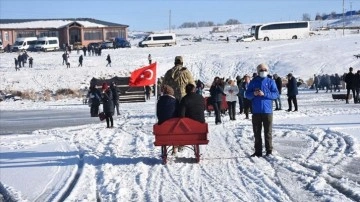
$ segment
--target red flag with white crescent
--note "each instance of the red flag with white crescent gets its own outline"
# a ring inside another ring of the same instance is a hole
[[[144,86],[151,85],[155,84],[156,80],[156,69],[157,63],[153,63],[148,66],[143,67],[132,72],[131,75],[129,82],[129,86]]]

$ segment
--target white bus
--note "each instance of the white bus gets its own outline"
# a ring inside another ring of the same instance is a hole
[[[253,34],[257,40],[262,40],[267,41],[271,40],[292,39],[296,39],[305,38],[309,36],[310,34],[310,26],[308,21],[294,21],[292,22],[281,22],[271,23],[260,25],[255,25],[251,27],[251,34]]]
[[[143,47],[158,46],[167,46],[176,45],[176,37],[175,33],[167,33],[163,34],[151,34],[146,37],[140,42],[139,43],[139,47]]]

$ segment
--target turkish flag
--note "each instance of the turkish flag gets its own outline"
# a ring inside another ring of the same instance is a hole
[[[156,80],[156,69],[157,63],[153,63],[148,66],[143,67],[132,72],[131,75],[129,82],[129,86],[145,86],[155,84]]]

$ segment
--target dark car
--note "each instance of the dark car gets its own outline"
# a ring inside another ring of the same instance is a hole
[[[88,47],[93,46],[95,48],[99,48],[101,45],[101,43],[97,42],[92,42],[94,43],[90,43],[89,42]]]
[[[107,42],[104,42],[101,44],[101,48],[104,49],[112,49],[113,47],[113,42],[109,41],[105,41]]]
[[[115,38],[115,48],[131,48],[131,46],[130,42],[123,38]]]

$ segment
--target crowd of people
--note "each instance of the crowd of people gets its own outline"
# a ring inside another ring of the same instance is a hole
[[[345,87],[347,91],[346,96],[346,102],[348,105],[350,98],[349,100],[351,91],[352,92],[352,96],[354,100],[354,103],[360,103],[359,93],[360,85],[360,70],[359,70],[355,73],[353,73],[353,69],[354,68],[350,67],[349,72],[345,73],[341,76],[340,77],[338,73],[331,75],[326,74],[324,75],[318,75],[314,74],[314,81],[312,87],[316,92],[317,93],[321,90],[325,90],[326,94],[330,89],[330,92],[340,92],[340,86]]]
[[[19,71],[21,67],[25,67],[25,65],[28,61],[29,63],[29,68],[32,68],[33,66],[33,58],[28,55],[27,51],[22,52],[24,53],[19,53],[17,58],[14,58],[15,67],[15,71]]]
[[[216,76],[213,81],[209,90],[210,96],[205,98],[203,93],[205,86],[201,80],[194,80],[192,74],[189,69],[183,66],[183,56],[176,56],[173,67],[166,72],[161,82],[158,82],[160,96],[157,97],[157,104],[156,113],[159,125],[169,119],[179,117],[186,117],[205,124],[205,117],[204,112],[210,106],[212,106],[215,114],[215,124],[218,125],[222,123],[222,118],[224,115],[223,106],[223,102],[226,102],[230,122],[236,119],[236,115],[237,103],[239,106],[239,114],[244,114],[246,119],[250,119],[249,115],[252,114],[251,120],[255,139],[254,150],[252,157],[259,157],[263,156],[262,149],[262,130],[264,131],[265,155],[272,155],[273,148],[272,143],[272,135],[273,111],[283,110],[280,96],[282,92],[283,81],[286,81],[288,107],[287,112],[299,112],[297,100],[298,90],[298,81],[292,73],[287,74],[285,80],[276,74],[270,76],[269,67],[265,64],[261,64],[256,67],[256,71],[251,77],[246,73],[243,77],[229,78],[227,79]],[[90,112],[92,116],[98,116],[100,102],[103,102],[103,111],[106,117],[107,128],[113,128],[113,116],[116,109],[119,116],[119,96],[113,83],[109,87],[105,82],[102,87],[102,92],[98,91],[94,86],[90,87],[89,93],[89,97],[95,99],[91,104],[91,108]],[[327,75],[314,75],[314,80],[313,87],[317,92],[321,89],[340,91],[339,87],[342,80],[346,83],[347,93],[347,97],[352,91],[355,103],[359,103],[359,95],[360,69],[356,74],[352,74],[353,68],[349,68],[349,72],[340,77],[336,74],[331,76]],[[144,88],[146,100],[150,100],[151,89],[150,85]],[[173,153],[180,151],[182,147],[178,146],[174,146]],[[151,56],[149,53],[148,59],[151,63]]]

